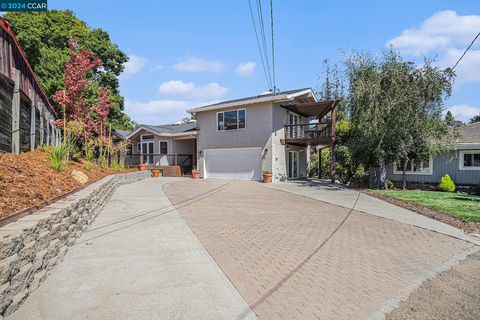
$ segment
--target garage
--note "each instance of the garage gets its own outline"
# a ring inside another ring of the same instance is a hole
[[[230,179],[255,180],[261,180],[261,172],[262,148],[233,148],[231,149],[205,149],[204,154],[205,178]]]

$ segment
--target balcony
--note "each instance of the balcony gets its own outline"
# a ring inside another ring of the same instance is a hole
[[[323,122],[319,123],[298,124],[290,125],[285,125],[285,135],[284,139],[280,139],[282,144],[287,144],[303,146],[307,146],[309,145],[313,146],[320,145],[330,145],[332,141],[332,126],[331,122]]]

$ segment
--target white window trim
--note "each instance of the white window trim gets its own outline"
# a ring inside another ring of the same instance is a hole
[[[168,140],[160,140],[159,143],[159,154],[163,154],[161,152],[161,143],[163,142],[167,143],[167,154],[170,154],[170,144]]]
[[[404,172],[408,175],[433,175],[433,158],[430,154],[429,159],[429,171],[427,172],[422,172],[416,171],[418,172],[408,171]],[[395,161],[393,164],[393,173],[398,175],[402,175],[403,173],[403,171],[401,171],[397,170],[397,165]]]
[[[467,154],[480,154],[480,150],[463,150],[459,152],[459,170],[465,171],[474,170],[480,170],[480,166],[476,166],[466,167],[464,165],[464,155]]]
[[[247,128],[247,115],[246,108],[238,108],[240,109],[235,109],[220,111],[216,113],[216,131],[219,132],[229,132],[234,131],[243,130]],[[225,119],[224,112],[228,112],[230,111],[237,111],[237,129],[232,129],[228,130],[222,129],[224,130],[219,130],[218,115],[218,114],[222,113],[224,122],[225,122]],[[242,110],[246,111],[245,112],[245,124],[244,128],[239,128],[239,121],[238,112]]]

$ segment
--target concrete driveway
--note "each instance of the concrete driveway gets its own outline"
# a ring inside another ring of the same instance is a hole
[[[403,212],[392,208],[352,193],[347,189],[335,188],[335,200],[330,203],[316,199],[333,192],[324,186],[289,183],[268,186],[253,182],[209,180],[188,180],[165,185],[164,190],[171,202],[176,205],[180,215],[260,319],[380,319],[423,282],[455,264],[469,253],[478,250],[468,237],[462,239],[463,233],[410,212]],[[211,192],[208,197],[197,200],[194,205],[181,206],[188,198]],[[355,204],[362,208],[365,212],[349,209]]]

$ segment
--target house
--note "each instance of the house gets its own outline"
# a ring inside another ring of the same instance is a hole
[[[136,129],[124,137],[130,142],[127,151],[127,155],[125,161],[125,165],[130,167],[145,164],[150,168],[158,167],[162,169],[164,175],[175,176],[191,173],[192,168],[196,165],[196,156],[197,126],[195,122],[172,124],[155,126],[142,124]]]
[[[28,61],[26,56],[15,37],[7,20],[0,18],[0,151],[16,153],[33,150],[42,145],[57,145],[60,141],[60,129],[54,124],[58,117],[41,86],[37,80],[34,72]]]
[[[459,138],[456,143],[454,151],[419,161],[414,161],[407,164],[406,178],[407,182],[426,183],[438,183],[441,178],[447,172],[457,185],[469,185],[480,184],[480,122],[471,124],[465,125],[458,128],[459,134]],[[402,175],[403,171],[400,164],[395,163],[387,167],[387,179],[394,181],[402,181]]]
[[[234,100],[225,101],[188,110],[188,112],[196,116],[196,165],[204,178],[261,180],[262,171],[272,172],[274,181],[309,177],[310,147],[320,148],[335,146],[335,111],[338,101],[328,101],[318,102],[311,87],[302,89],[266,94]],[[336,152],[332,152],[333,158]]]

